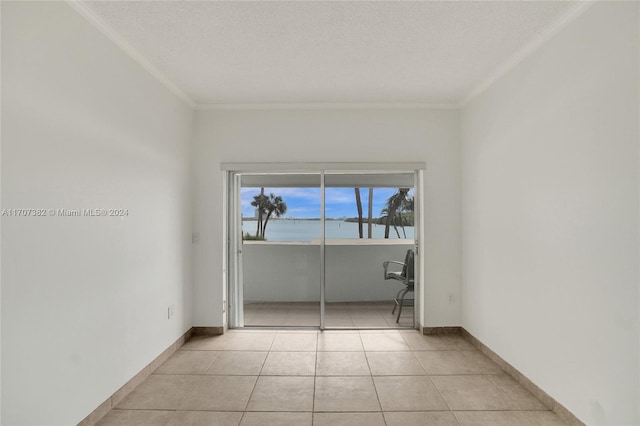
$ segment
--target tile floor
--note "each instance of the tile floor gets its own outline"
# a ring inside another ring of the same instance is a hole
[[[221,336],[193,338],[125,398],[100,422],[99,426],[220,426],[235,425],[348,426],[475,425],[564,425],[558,417],[460,336],[423,336],[414,330],[310,331],[260,330],[233,330]]]
[[[369,327],[384,328],[413,327],[413,311],[412,300],[407,299],[407,305],[403,307],[399,323],[396,323],[396,315],[391,313],[395,304],[393,300],[377,302],[350,302],[340,303],[330,302],[326,304],[325,327],[349,327],[364,328]],[[271,326],[275,327],[292,326],[319,326],[319,303],[306,303],[292,302],[284,303],[257,302],[244,304],[245,326]]]

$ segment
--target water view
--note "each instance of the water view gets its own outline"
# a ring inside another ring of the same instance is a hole
[[[321,238],[321,224],[320,220],[291,219],[283,220],[273,219],[269,221],[268,226],[265,231],[265,239],[272,242],[283,241],[306,241],[317,240]],[[355,239],[359,238],[357,222],[347,222],[340,220],[326,220],[326,239]],[[256,233],[257,220],[243,220],[242,225],[243,234],[248,233],[252,235]],[[414,238],[414,226],[405,226],[403,233],[403,228],[398,225],[397,229],[401,239],[405,238],[410,239]],[[380,224],[372,224],[372,238],[377,239],[384,239],[385,226]],[[389,239],[398,239],[398,235],[392,226],[389,232]],[[364,237],[367,238],[367,223],[363,223],[363,227]]]

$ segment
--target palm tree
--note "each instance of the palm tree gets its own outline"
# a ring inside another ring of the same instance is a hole
[[[389,237],[389,233],[391,224],[394,219],[394,214],[392,210],[388,207],[386,207],[381,210],[381,215],[386,218],[385,219],[385,231],[384,238],[388,239]],[[396,231],[397,233],[397,228]]]
[[[264,193],[264,187],[262,187],[260,194],[253,197],[254,201],[251,202],[251,206],[256,207],[258,214],[257,221],[256,238],[264,234],[263,229],[263,217],[267,212],[268,200]]]
[[[368,209],[368,238],[371,239],[372,237],[372,219],[373,199],[373,188],[371,187],[369,188]]]
[[[283,200],[281,196],[276,196],[272,193],[270,193],[267,203],[266,210],[267,208],[267,213],[262,230],[262,237],[264,238],[268,221],[273,213],[278,218],[285,214],[287,210],[287,205]]]
[[[389,233],[390,227],[392,224],[399,239],[401,237],[397,228],[398,221],[396,217],[399,219],[399,223],[403,230],[403,233],[406,239],[406,233],[404,229],[404,224],[402,216],[403,212],[413,211],[413,197],[408,197],[409,188],[399,188],[397,192],[392,195],[387,201],[385,207],[381,212],[382,216],[386,214],[385,227],[385,238],[389,238]]]
[[[363,238],[363,225],[362,206],[360,192],[360,188],[355,187],[357,188],[354,188],[355,192],[357,210],[358,214],[358,222],[359,238]]]

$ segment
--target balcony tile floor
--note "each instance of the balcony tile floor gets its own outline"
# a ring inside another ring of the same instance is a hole
[[[99,426],[216,426],[259,425],[263,426],[348,425],[353,426],[470,425],[551,426],[565,423],[479,351],[460,336],[423,336],[414,330],[311,331],[291,330],[246,330],[232,330],[221,336],[209,337],[195,336],[125,398],[99,422]]]
[[[396,315],[392,313],[395,301],[367,302],[348,302],[342,303],[330,302],[325,305],[325,327],[370,328],[386,328],[413,327],[413,306],[409,306],[412,300],[407,299],[408,304],[403,307],[402,314],[398,323],[396,323]],[[276,327],[301,326],[318,327],[320,322],[319,315],[320,303],[304,302],[284,302],[280,303],[268,302],[244,303],[244,314],[245,326],[271,326]]]

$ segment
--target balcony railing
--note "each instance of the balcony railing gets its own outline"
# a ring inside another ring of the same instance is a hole
[[[303,242],[269,242],[245,241],[243,245],[243,281],[245,302],[318,302],[320,298],[320,282],[321,270],[319,241]],[[341,240],[327,240],[325,244],[325,266],[326,302],[357,302],[393,300],[396,294],[403,286],[397,281],[384,281],[382,263],[387,260],[403,260],[407,250],[413,248],[413,240],[339,239]]]

